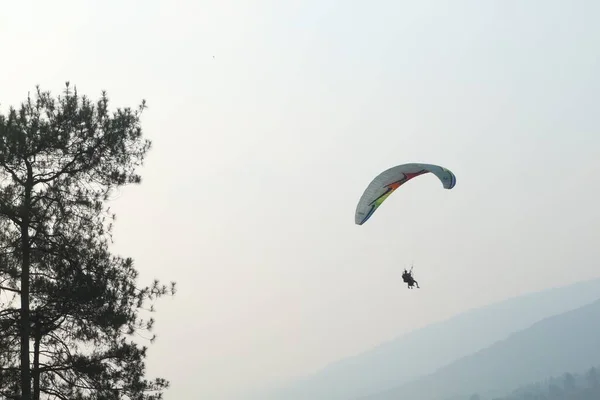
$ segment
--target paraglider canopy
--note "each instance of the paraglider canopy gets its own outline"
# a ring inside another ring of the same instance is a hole
[[[452,189],[456,183],[456,177],[451,171],[441,166],[430,164],[412,163],[408,163],[391,168],[378,175],[367,187],[359,201],[356,209],[355,218],[356,225],[362,225],[372,216],[375,211],[395,190],[408,181],[416,177],[429,173],[431,173],[438,177],[442,184],[444,189]]]

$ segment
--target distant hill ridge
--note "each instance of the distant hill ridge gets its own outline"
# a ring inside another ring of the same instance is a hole
[[[380,394],[357,398],[361,400],[388,400],[405,399],[436,400],[456,398],[464,398],[473,392],[496,396],[508,394],[512,388],[552,376],[557,376],[566,371],[576,371],[588,369],[600,362],[600,299],[587,305],[550,317],[535,323],[530,327],[510,335],[506,338],[484,349],[462,358],[426,376],[392,390]]]
[[[347,400],[388,390],[433,372],[442,366],[447,365],[460,358],[485,348],[515,332],[527,328],[534,323],[550,316],[574,309],[600,298],[600,278],[562,287],[549,289],[513,298],[487,306],[465,312],[454,317],[416,330],[361,354],[333,363],[317,373],[261,396],[264,400]]]

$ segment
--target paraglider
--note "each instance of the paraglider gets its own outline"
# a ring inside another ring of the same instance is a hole
[[[402,277],[402,278],[405,283],[407,283],[409,289],[413,289],[414,284],[418,288],[420,288],[418,283],[414,278],[412,274],[413,269],[412,265],[410,271],[407,271],[405,268]]]
[[[441,166],[431,164],[411,163],[396,166],[389,169],[376,176],[366,188],[357,205],[355,215],[355,223],[362,226],[373,214],[382,203],[398,188],[408,181],[416,177],[430,173],[436,176],[441,182],[444,189],[452,189],[456,184],[456,177],[451,171]],[[414,278],[412,274],[413,269],[411,265],[410,271],[404,270],[402,276],[403,280],[410,290],[415,287],[420,288],[418,283]]]
[[[408,181],[416,177],[429,173],[434,174],[441,182],[444,189],[452,189],[456,183],[456,177],[451,171],[441,166],[431,164],[411,163],[394,166],[375,177],[365,190],[358,203],[355,215],[355,222],[358,226],[364,224],[373,214],[380,205],[398,188]]]

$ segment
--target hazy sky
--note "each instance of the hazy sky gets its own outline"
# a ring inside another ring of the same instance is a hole
[[[114,106],[136,106],[143,97],[149,106],[142,123],[154,146],[147,159],[142,185],[124,189],[114,206],[118,214],[115,251],[134,258],[144,284],[155,278],[178,281],[178,296],[158,302],[156,341],[149,352],[149,374],[167,377],[173,383],[165,399],[243,400],[243,393],[276,384],[458,312],[518,294],[598,276],[600,136],[598,118],[600,111],[600,3],[592,0],[401,1],[263,0],[18,1],[4,2],[0,19],[0,105],[18,104],[37,84],[58,94],[67,79],[95,100],[105,88]],[[419,161],[444,165],[457,174],[457,187],[446,192],[432,175],[412,181],[393,195],[363,227],[354,225],[355,205],[369,181],[382,170],[401,163]],[[401,269],[413,262],[422,290],[409,292],[401,281]]]

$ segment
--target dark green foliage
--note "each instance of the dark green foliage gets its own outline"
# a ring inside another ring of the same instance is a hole
[[[25,400],[49,398],[72,399],[159,399],[169,383],[162,379],[146,381],[144,362],[147,348],[129,339],[138,331],[152,329],[153,319],[145,320],[141,315],[147,303],[174,291],[174,283],[168,288],[156,281],[149,288],[136,286],[137,273],[131,259],[114,256],[109,251],[113,216],[104,204],[116,187],[142,181],[136,171],[150,147],[150,142],[143,139],[139,119],[145,103],[136,111],[125,108],[112,113],[108,112],[108,100],[105,94],[94,104],[67,85],[64,95],[54,99],[49,93],[38,90],[34,99],[30,98],[17,110],[12,108],[6,116],[0,115],[0,283],[2,296],[13,295],[0,310],[0,396]]]
[[[600,399],[600,382],[597,367],[593,367],[582,374],[565,373],[562,377],[553,377],[542,382],[538,382],[521,387],[516,390],[510,395],[503,397],[495,397],[489,400],[596,400]],[[487,399],[483,397],[477,397],[483,400]],[[473,396],[469,399],[473,400]]]

